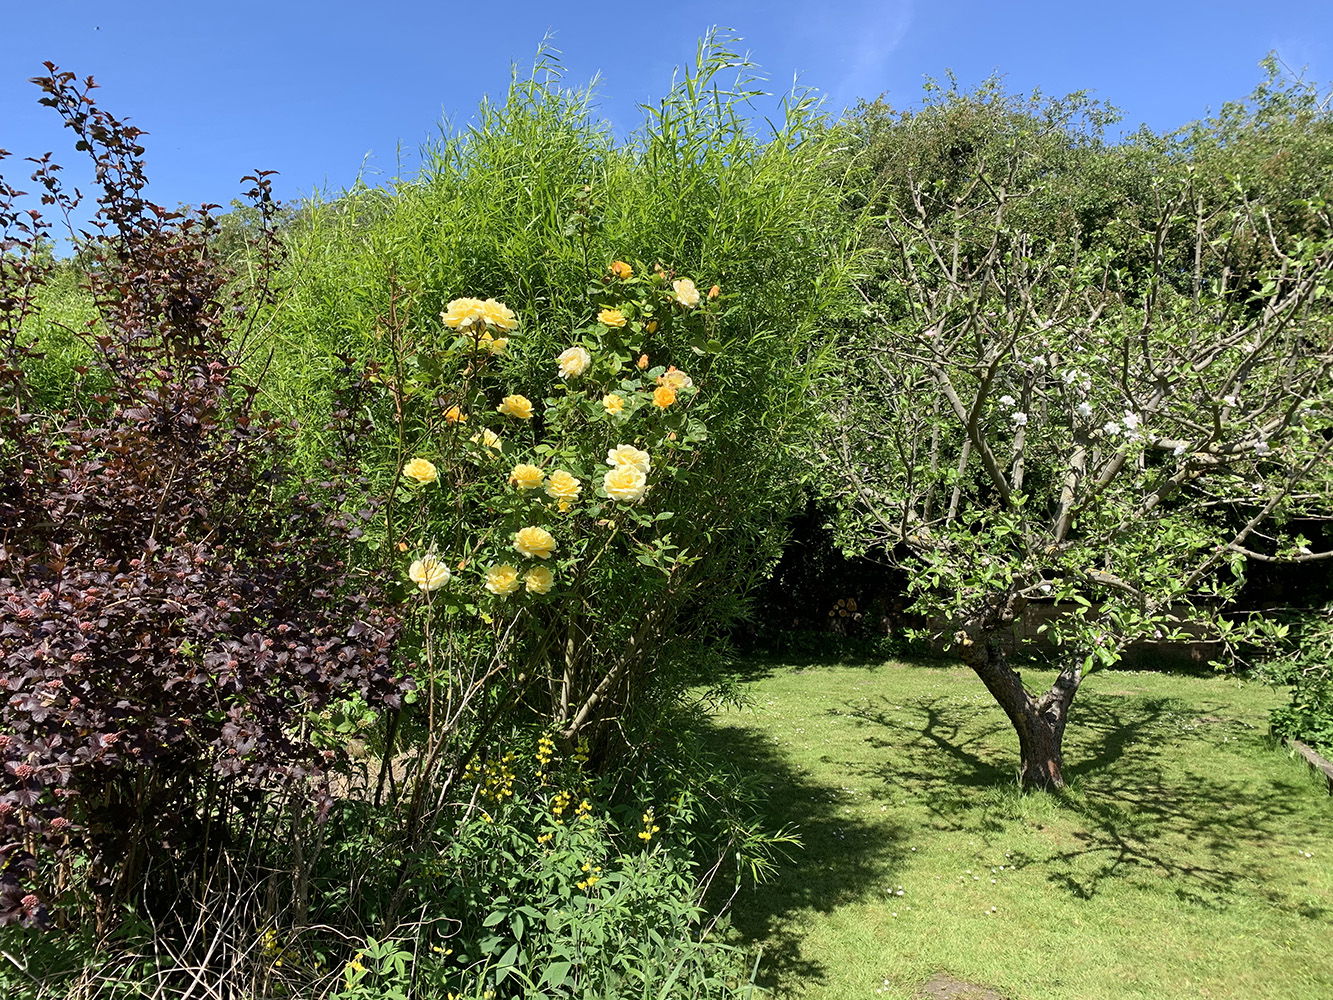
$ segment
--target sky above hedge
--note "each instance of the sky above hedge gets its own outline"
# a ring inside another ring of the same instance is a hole
[[[281,171],[275,187],[282,198],[350,184],[359,174],[376,184],[415,164],[415,150],[443,121],[465,126],[482,95],[502,95],[512,62],[527,67],[544,35],[552,32],[570,83],[583,83],[600,73],[600,112],[623,134],[638,122],[637,104],[661,98],[676,67],[692,59],[698,37],[713,23],[732,26],[777,93],[790,88],[794,77],[825,95],[834,111],[881,92],[897,107],[918,101],[923,79],[952,69],[965,87],[1001,71],[1015,89],[1063,93],[1086,88],[1122,109],[1128,124],[1172,128],[1244,95],[1263,77],[1256,63],[1270,50],[1317,81],[1333,77],[1333,3],[1323,0],[1256,3],[1251,0],[1123,0],[1111,5],[1025,0],[847,0],[813,3],[788,0],[681,0],[675,3],[426,2],[178,0],[12,2],[0,16],[0,146],[24,157],[54,148],[65,163],[75,159],[50,112],[35,105],[36,90],[25,82],[47,60],[100,81],[104,106],[149,130],[149,162],[157,201],[231,201],[241,175],[257,167]],[[4,171],[12,180],[25,172],[11,164]]]

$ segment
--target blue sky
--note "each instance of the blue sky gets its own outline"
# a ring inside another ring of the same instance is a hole
[[[998,70],[1017,89],[1063,93],[1086,88],[1122,108],[1129,122],[1170,129],[1246,93],[1262,78],[1256,63],[1271,49],[1315,81],[1333,78],[1333,0],[1167,0],[1102,3],[1006,0],[889,0],[590,3],[391,0],[384,2],[255,0],[2,0],[5,36],[0,45],[0,146],[24,157],[53,148],[67,165],[76,159],[50,112],[35,105],[35,88],[25,82],[48,60],[99,81],[103,105],[146,129],[154,197],[162,203],[228,201],[239,191],[238,178],[256,167],[279,170],[276,187],[281,198],[348,185],[363,168],[372,183],[395,174],[400,148],[410,156],[443,120],[466,125],[482,95],[503,93],[512,61],[526,66],[547,31],[562,54],[567,80],[581,83],[600,73],[600,112],[623,133],[638,123],[637,104],[661,97],[675,67],[691,59],[697,39],[711,24],[733,27],[778,92],[795,77],[822,93],[835,110],[883,91],[896,106],[915,102],[924,77],[952,69],[966,86]],[[15,181],[20,171],[11,159],[1,168]]]

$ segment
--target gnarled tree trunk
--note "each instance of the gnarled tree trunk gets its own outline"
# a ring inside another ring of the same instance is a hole
[[[1021,783],[1027,788],[1058,789],[1064,787],[1062,745],[1069,709],[1082,678],[1081,666],[1065,667],[1048,692],[1035,697],[1026,690],[1018,673],[1009,666],[1002,648],[993,638],[965,643],[961,648],[962,658],[977,674],[1009,718],[1019,738]]]

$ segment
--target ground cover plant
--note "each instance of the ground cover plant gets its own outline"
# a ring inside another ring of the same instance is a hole
[[[1283,697],[1265,684],[1218,676],[1111,670],[1075,704],[1067,791],[1054,796],[1023,794],[1014,780],[1013,733],[1004,714],[962,664],[865,659],[853,654],[744,663],[746,706],[717,715],[713,738],[766,777],[773,822],[796,821],[804,841],[799,867],[742,899],[735,919],[751,947],[763,949],[760,982],[778,998],[874,996],[910,999],[928,981],[972,983],[1010,1000],[1208,996],[1225,1000],[1272,1000],[1323,995],[1333,989],[1333,961],[1324,947],[1333,924],[1333,846],[1325,786],[1269,738],[1267,714]]]

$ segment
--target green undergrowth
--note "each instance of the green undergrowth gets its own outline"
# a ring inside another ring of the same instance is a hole
[[[969,671],[948,665],[841,661],[837,666],[747,663],[743,683],[750,707],[717,713],[713,738],[766,777],[771,824],[795,823],[806,848],[786,876],[739,899],[736,926],[763,955],[759,981],[781,998],[913,997],[937,973],[990,988],[1010,1000],[1208,997],[1214,1000],[1274,1000],[1333,995],[1333,957],[1327,946],[1333,926],[1333,802],[1319,783],[1268,736],[1267,713],[1282,697],[1266,686],[1224,678],[1118,671],[1093,677],[1075,703],[1066,749],[1070,789],[1060,797],[1022,793],[1015,787],[1016,739],[1001,712]]]

